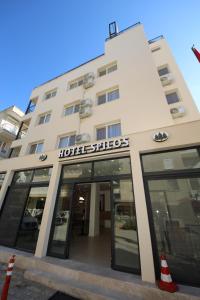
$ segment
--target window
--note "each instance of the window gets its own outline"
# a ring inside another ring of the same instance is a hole
[[[167,103],[170,104],[172,104],[180,101],[179,97],[178,96],[177,92],[172,92],[167,94],[166,95]]]
[[[115,123],[117,124],[107,125],[109,126],[104,126],[100,128],[97,128],[96,131],[96,139],[99,140],[105,139],[107,138],[111,138],[119,136],[121,136],[121,124],[119,123]]]
[[[105,92],[98,95],[97,98],[97,104],[100,105],[104,103],[112,101],[118,99],[120,95],[119,94],[119,90],[118,88],[110,91],[105,91]]]
[[[5,176],[5,173],[0,173],[0,191],[2,186]]]
[[[169,74],[169,70],[168,67],[164,67],[159,69],[158,68],[158,72],[159,76],[163,76],[164,75]]]
[[[10,159],[11,158],[18,157],[21,149],[21,146],[17,147],[15,147],[11,149]]]
[[[38,98],[34,98],[30,100],[26,111],[26,114],[33,112],[35,109],[37,101]]]
[[[50,121],[51,113],[47,113],[42,115],[39,117],[38,125],[45,124],[43,123],[48,123]]]
[[[46,94],[45,92],[45,98],[43,99],[48,100],[50,98],[55,97],[57,93],[57,90],[55,89],[50,91],[49,90]]]
[[[64,116],[66,116],[79,112],[80,106],[80,105],[78,102],[77,104],[71,105],[67,107],[64,108]]]
[[[82,76],[81,78],[77,79],[70,83],[69,84],[69,89],[73,89],[79,86],[83,85],[84,80]]]
[[[117,70],[117,63],[113,63],[113,64],[106,67],[104,67],[98,70],[98,76],[101,77],[112,72]]]
[[[35,143],[30,146],[30,149],[29,154],[40,153],[43,151],[43,146],[44,146],[43,142],[39,142],[41,143]]]
[[[75,145],[75,139],[76,135],[67,135],[69,136],[60,137],[58,148],[63,148]]]
[[[161,47],[156,47],[152,49],[151,52],[155,52],[161,49]]]

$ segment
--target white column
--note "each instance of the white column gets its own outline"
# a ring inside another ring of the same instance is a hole
[[[36,257],[42,257],[46,255],[48,244],[52,220],[55,204],[60,177],[61,169],[61,165],[58,163],[53,166],[53,168],[50,180],[49,185],[46,201],[44,209],[42,221],[38,238],[35,254]]]
[[[98,189],[98,185],[96,183],[92,183],[91,186],[91,190],[90,207],[90,212],[89,229],[89,236],[92,237],[99,235],[99,198],[98,196],[99,194],[97,190]]]
[[[141,270],[142,280],[148,282],[155,283],[155,274],[153,258],[152,246],[150,232],[148,217],[147,210],[145,193],[144,189],[143,178],[140,160],[139,152],[132,148],[130,153],[131,157],[132,173],[133,178],[133,182],[135,201],[136,212],[138,231],[139,246],[141,265]]]
[[[1,208],[5,198],[6,193],[8,188],[11,183],[13,176],[14,172],[10,170],[7,170],[3,183],[1,188],[0,195],[0,210]]]

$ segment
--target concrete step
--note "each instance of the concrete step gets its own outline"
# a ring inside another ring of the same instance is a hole
[[[53,289],[58,290],[69,295],[77,298],[83,300],[117,300],[142,300],[141,297],[132,296],[128,296],[127,294],[114,291],[110,289],[100,287],[94,284],[87,284],[75,279],[63,277],[56,275],[52,273],[34,270],[28,270],[24,272],[24,277],[29,280],[42,284]]]
[[[200,300],[200,289],[179,285],[179,292],[172,294],[161,291],[157,288],[155,284],[146,283],[142,282],[140,277],[132,274],[128,274],[112,270],[108,268],[95,267],[90,265],[71,260],[64,260],[47,257],[41,259],[37,258],[30,254],[4,247],[0,247],[0,262],[7,262],[11,254],[16,253],[16,266],[25,270],[32,270],[33,274],[37,271],[43,272],[45,282],[48,283],[48,277],[57,278],[58,285],[62,274],[62,280],[66,280],[68,283],[71,279],[75,286],[78,283],[91,287],[95,286],[95,289],[100,291],[107,290],[116,294],[120,293],[129,297],[147,300],[154,300],[158,299],[163,300]],[[123,300],[127,298],[122,298],[119,300]],[[32,277],[36,279],[36,276]]]

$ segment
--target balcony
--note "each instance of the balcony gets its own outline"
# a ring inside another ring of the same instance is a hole
[[[15,125],[8,121],[3,119],[2,121],[1,119],[0,128],[0,136],[6,139],[10,140],[14,140],[17,134],[19,128]]]

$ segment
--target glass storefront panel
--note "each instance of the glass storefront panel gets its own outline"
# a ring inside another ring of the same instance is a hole
[[[40,229],[43,213],[46,199],[48,188],[49,187],[31,187],[30,191],[26,205],[18,234],[16,246],[18,248],[33,251],[35,250],[38,237]]]
[[[92,169],[92,163],[80,163],[82,164],[67,165],[63,167],[63,179],[70,179],[83,178],[87,178],[91,177]]]
[[[32,179],[33,174],[33,170],[27,170],[25,171],[20,171],[15,173],[13,181],[15,184],[30,183]]]
[[[24,209],[24,205],[25,205],[29,189],[29,187],[22,187],[24,188],[18,187],[11,187],[8,191],[4,201],[6,202],[3,205],[3,206],[0,219],[0,244],[3,245],[7,246],[14,247],[21,219]]]
[[[42,169],[36,169],[34,172],[34,174],[32,182],[47,182],[49,181],[51,176],[52,168],[44,168]]]
[[[121,180],[113,180],[113,189],[114,211],[114,255],[115,265],[130,269],[140,270],[138,242],[137,229],[136,217],[134,201],[132,185],[132,179],[125,179]]]
[[[143,155],[142,158],[144,172],[154,172],[176,170],[193,169],[200,168],[200,152],[199,150],[194,148],[195,149],[189,149],[173,151]]]
[[[200,284],[200,177],[191,178],[189,177],[183,179],[179,178],[173,179],[148,180],[148,185],[153,215],[154,228],[159,255],[166,254],[172,276],[175,280],[189,284]]]
[[[113,159],[109,160],[101,161],[94,162],[94,176],[107,176],[116,175],[131,174],[130,158],[122,158],[120,159]]]
[[[66,246],[66,242],[69,225],[70,217],[70,204],[73,192],[73,184],[63,184],[60,189],[55,210],[54,219],[52,227],[53,232],[52,233],[52,239],[49,246],[49,253],[56,256],[64,256],[65,254]]]

